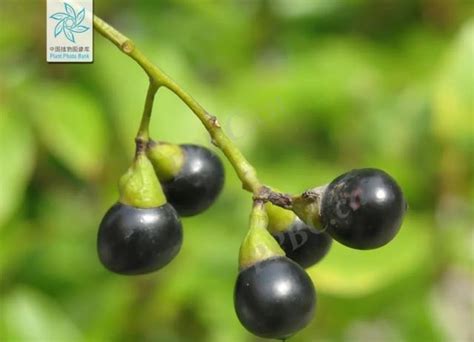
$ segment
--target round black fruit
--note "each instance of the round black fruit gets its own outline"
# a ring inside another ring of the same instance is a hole
[[[305,271],[296,263],[285,257],[276,257],[261,261],[241,271],[238,276],[234,293],[234,303],[237,316],[244,327],[253,334],[266,338],[286,339],[306,326],[313,316],[316,304],[316,293],[313,283]]]
[[[366,168],[353,170],[338,177],[329,184],[323,195],[321,206],[321,219],[323,226],[332,237],[346,246],[358,249],[371,249],[381,247],[393,239],[399,230],[407,207],[401,189],[392,177],[382,170]]]
[[[148,273],[160,269],[171,261],[179,252],[182,242],[182,228],[180,220],[174,208],[168,203],[158,207],[141,209],[120,203],[115,203],[108,211],[103,218],[99,228],[97,248],[100,260],[107,269],[117,273],[130,275]]]
[[[162,182],[162,186],[168,202],[176,209],[180,216],[193,216],[207,209],[216,199],[223,188],[224,180],[224,169],[220,158],[208,149],[202,146],[187,144],[180,145],[184,153],[184,162],[182,167],[178,174],[170,181]]]
[[[297,217],[295,219],[287,231],[281,232],[274,236],[279,243],[281,247],[285,252],[286,256],[294,261],[304,268],[307,268],[319,262],[329,251],[332,244],[332,239],[330,235],[312,228],[307,225]]]

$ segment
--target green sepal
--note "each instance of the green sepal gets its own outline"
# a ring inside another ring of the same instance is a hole
[[[276,234],[288,231],[294,221],[296,216],[295,213],[290,210],[285,209],[272,204],[268,202],[264,205],[268,215],[268,226],[267,228],[270,233]]]
[[[281,248],[277,242],[267,230],[268,220],[268,216],[262,203],[258,203],[253,208],[250,219],[250,228],[240,248],[239,259],[239,270],[245,269],[261,261],[272,258],[281,256],[285,256],[285,252]]]
[[[168,181],[174,178],[180,171],[184,163],[185,157],[184,152],[179,145],[172,144],[161,142],[157,142],[151,141],[148,145],[147,150],[147,154],[152,164],[157,175],[162,182]]]
[[[307,191],[300,196],[293,197],[293,202],[292,209],[295,214],[305,223],[315,229],[322,230],[321,225],[320,207],[321,203],[322,196],[326,187],[322,185],[322,187],[315,188]]]
[[[120,202],[124,204],[139,208],[147,208],[158,207],[166,203],[166,199],[156,175],[153,167],[150,161],[144,153],[138,153],[135,158],[132,164],[125,174],[120,178],[119,183]]]

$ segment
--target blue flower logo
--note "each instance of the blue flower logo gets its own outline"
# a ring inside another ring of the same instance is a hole
[[[65,13],[57,12],[49,17],[53,19],[58,20],[54,30],[54,37],[56,37],[62,33],[71,42],[75,43],[74,33],[82,33],[88,30],[90,28],[81,24],[85,16],[85,12],[84,8],[76,14],[76,13],[72,6],[67,3],[64,3]]]

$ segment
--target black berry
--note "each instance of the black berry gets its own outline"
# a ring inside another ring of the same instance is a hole
[[[285,252],[287,257],[298,263],[302,268],[307,268],[319,262],[328,252],[332,244],[332,239],[330,235],[324,232],[321,232],[308,226],[297,217],[296,218],[286,232],[281,232],[273,236],[279,243],[281,247]]]
[[[204,147],[196,145],[185,144],[180,145],[184,152],[184,163],[177,175],[172,179],[161,183],[168,202],[174,207],[181,216],[193,216],[207,209],[216,199],[223,188],[224,180],[224,169],[220,158],[208,149]]]
[[[182,228],[180,220],[174,208],[168,203],[158,207],[141,209],[120,203],[116,203],[106,213],[99,227],[97,248],[100,260],[107,269],[117,273],[130,275],[148,273],[161,268],[170,262],[179,251],[182,243]]]
[[[406,210],[406,203],[400,188],[393,178],[383,171],[376,169],[356,169],[339,176],[329,184],[323,195],[321,206],[321,219],[323,226],[334,239],[347,246],[358,249],[371,249],[383,246],[393,239],[399,230]]]
[[[237,280],[234,293],[234,303],[237,316],[244,327],[252,333],[260,337],[282,339],[289,337],[306,326],[313,316],[316,304],[316,294],[314,286],[309,276],[298,264],[285,257],[277,257],[266,259],[240,271]]]

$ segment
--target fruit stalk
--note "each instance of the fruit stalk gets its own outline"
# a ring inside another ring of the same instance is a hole
[[[213,144],[217,146],[225,155],[235,170],[242,183],[244,189],[258,196],[262,188],[262,185],[257,176],[255,168],[250,164],[238,148],[227,136],[222,129],[216,117],[210,114],[195,100],[159,68],[149,61],[149,59],[136,47],[132,40],[125,36],[100,18],[94,15],[93,23],[96,30],[103,36],[114,44],[125,54],[129,56],[139,64],[153,82],[151,84],[157,88],[163,86],[167,88],[177,95],[195,114],[203,124],[211,136]],[[142,124],[147,125],[148,116],[142,120]],[[139,136],[144,133],[140,127]],[[151,91],[149,88],[149,95]]]
[[[154,99],[155,95],[159,88],[159,86],[151,77],[150,79],[149,86],[147,92],[144,109],[140,124],[139,129],[136,136],[137,150],[142,144],[145,149],[149,139],[149,124],[151,116]]]

